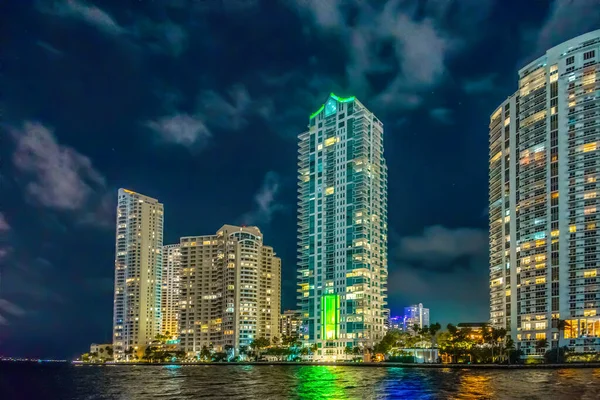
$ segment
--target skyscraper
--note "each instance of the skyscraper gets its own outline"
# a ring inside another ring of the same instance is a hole
[[[298,308],[302,313],[303,323],[301,337],[306,345],[315,344],[319,347],[315,359],[329,359],[344,358],[344,347],[349,346],[371,346],[383,336],[386,318],[387,254],[387,168],[383,154],[383,124],[354,97],[340,98],[332,93],[323,105],[309,117],[308,131],[299,135],[298,281],[299,285]]]
[[[542,354],[546,349],[536,350],[536,342],[547,339],[549,347],[568,346],[576,351],[600,351],[600,288],[597,274],[600,267],[598,233],[600,158],[600,29],[570,40],[548,50],[544,55],[519,70],[519,89],[495,110],[490,119],[490,268],[491,324],[506,328],[526,355]],[[568,322],[563,335],[558,325],[561,320]]]
[[[422,303],[417,304],[409,306],[404,308],[403,327],[405,331],[413,329],[414,325],[418,325],[420,329],[424,327],[430,325],[429,310],[428,308],[424,308]]]
[[[179,298],[180,290],[180,244],[163,245],[163,262],[161,306],[162,321],[161,334],[172,337],[178,335]]]
[[[181,348],[191,356],[199,353],[203,346],[220,351],[232,349],[239,351],[240,347],[248,347],[255,339],[263,337],[270,340],[279,334],[279,322],[281,298],[281,261],[275,254],[272,247],[264,246],[262,234],[257,227],[243,227],[224,225],[215,235],[184,237],[180,239],[181,251],[180,338]]]
[[[296,310],[286,310],[281,314],[280,319],[280,333],[282,337],[298,337],[300,328],[302,321],[302,313]]]
[[[124,189],[119,189],[118,194],[116,237],[115,281],[113,330],[113,345],[115,361],[125,359],[125,351],[147,345],[160,333],[161,321],[162,250],[163,242],[163,205],[155,199]]]

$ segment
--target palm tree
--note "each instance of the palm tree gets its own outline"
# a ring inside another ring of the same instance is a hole
[[[430,337],[431,343],[431,354],[430,358],[432,358],[435,345],[436,337],[437,333],[441,330],[441,325],[438,323],[434,323],[429,326],[428,331]]]
[[[511,358],[511,354],[516,350],[514,340],[511,338],[513,337],[508,336],[508,337],[506,340],[505,346],[507,354],[508,362],[510,365]]]
[[[500,360],[504,359],[503,358],[504,352],[504,340],[508,332],[505,328],[499,328],[496,330],[497,342],[498,344],[499,342],[500,350]]]
[[[344,350],[344,353],[346,356],[354,354],[353,353],[353,347],[349,346],[346,346]]]
[[[536,341],[535,347],[538,352],[541,350],[546,349],[548,345],[548,340],[546,339],[540,339]]]
[[[211,356],[211,352],[210,351],[206,345],[203,345],[200,352],[200,359],[203,360],[208,360],[210,357]]]

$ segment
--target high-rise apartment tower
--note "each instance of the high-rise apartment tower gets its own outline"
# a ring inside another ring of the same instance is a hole
[[[180,244],[163,245],[163,261],[162,284],[162,293],[161,297],[162,303],[161,309],[162,317],[162,322],[161,333],[166,336],[172,338],[178,335],[179,298],[180,290]]]
[[[135,350],[150,343],[161,331],[161,317],[162,256],[163,238],[163,205],[155,199],[124,189],[119,189],[117,213],[114,306],[113,329],[113,346],[115,361],[125,359],[127,350],[131,349]]]
[[[263,245],[263,235],[257,227],[242,227],[225,225],[214,235],[187,237],[181,237],[181,265],[180,320],[179,318],[181,348],[191,356],[198,355],[204,346],[218,351],[233,350],[237,352],[243,347],[249,347],[253,340],[263,337],[270,341],[276,336],[280,337],[279,324],[281,297],[281,260],[276,257],[272,247]]]
[[[347,346],[371,346],[384,335],[387,313],[386,305],[387,267],[387,168],[383,154],[383,124],[354,97],[341,98],[331,93],[324,105],[309,117],[308,131],[299,135],[298,272],[298,308],[302,313],[302,325],[301,338],[306,345],[318,344],[316,359],[345,359],[344,350]]]
[[[535,345],[546,339],[549,348],[565,345],[576,351],[600,351],[600,282],[597,277],[600,267],[600,64],[600,29],[575,38],[550,49],[544,55],[519,70],[519,90],[501,104],[490,117],[490,175],[489,186],[491,322],[494,326],[506,327],[525,355],[541,355],[547,350]]]

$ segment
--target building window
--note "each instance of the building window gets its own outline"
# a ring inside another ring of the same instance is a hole
[[[593,50],[591,51],[585,52],[583,58],[584,60],[588,60],[594,58],[595,56],[595,51]]]
[[[566,65],[570,65],[574,63],[574,56],[571,56],[566,59]]]

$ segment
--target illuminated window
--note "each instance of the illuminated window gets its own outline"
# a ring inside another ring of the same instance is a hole
[[[589,192],[584,194],[584,199],[591,199],[596,198],[596,193],[595,191],[593,192]]]
[[[327,187],[325,191],[325,195],[330,195],[334,193],[334,187]]]
[[[586,278],[590,278],[598,276],[597,275],[597,271],[595,270],[591,270],[593,271],[585,271],[584,273],[584,277]]]
[[[336,143],[337,139],[336,137],[333,137],[326,139],[325,142],[324,141],[325,147],[332,145]]]
[[[559,235],[559,230],[555,230],[551,232],[551,236],[554,237],[560,236]]]
[[[595,151],[597,148],[596,142],[591,142],[593,143],[588,143],[583,145],[582,148],[583,152]]]
[[[571,233],[575,233],[577,229],[575,225],[571,225],[569,228],[569,230]]]
[[[537,277],[535,282],[537,283],[535,284],[544,284],[546,281],[545,277]]]
[[[508,126],[510,123],[510,117],[507,117],[504,122],[504,126]]]
[[[586,207],[584,210],[584,214],[588,215],[596,212],[596,207],[594,206],[590,206],[592,207]]]
[[[541,340],[546,339],[546,333],[536,333],[535,337],[537,341],[538,340]]]

